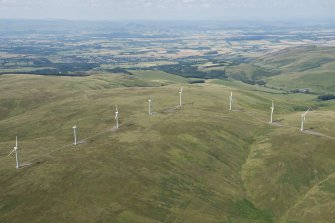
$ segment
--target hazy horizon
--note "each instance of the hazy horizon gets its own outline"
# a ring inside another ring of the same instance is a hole
[[[303,1],[299,0],[294,1],[290,0],[275,1],[271,0],[126,0],[122,1],[112,0],[61,0],[57,1],[49,0],[31,0],[27,1],[21,0],[0,0],[0,19],[69,20],[108,21],[132,21],[136,20],[145,21],[176,21],[180,20],[185,21],[253,21],[323,21],[335,19],[335,1],[329,0],[307,0]]]

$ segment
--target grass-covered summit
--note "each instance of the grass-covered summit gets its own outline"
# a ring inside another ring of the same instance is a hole
[[[151,73],[137,72],[132,75],[94,75],[87,77],[53,77],[22,75],[4,75],[0,77],[0,222],[228,222],[331,222],[334,217],[335,160],[334,145],[334,101],[323,102],[316,101],[313,95],[292,94],[288,95],[280,91],[223,80],[191,85],[183,78],[170,75],[166,78],[158,78]],[[311,105],[314,110],[307,116],[307,126],[311,131],[324,134],[323,136],[299,133],[300,113]],[[19,138],[20,158],[26,167],[16,170],[14,156],[6,157],[13,148],[16,134]],[[76,123],[79,140],[87,139],[79,146],[73,147],[72,127]],[[275,118],[277,125],[268,125],[271,101],[275,101]],[[119,107],[121,128],[116,131],[114,118],[115,104]],[[178,90],[184,85],[183,108],[177,108],[179,101]],[[230,91],[234,92],[233,111],[228,112],[228,99]],[[147,103],[148,98],[152,99],[153,116],[148,116]]]

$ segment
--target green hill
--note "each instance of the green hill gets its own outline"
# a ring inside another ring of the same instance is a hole
[[[327,93],[335,93],[335,74],[334,70],[335,66],[335,47],[326,47],[304,46],[300,47],[290,48],[266,55],[256,59],[247,64],[242,64],[230,67],[228,71],[229,76],[235,79],[245,81],[245,82],[252,81],[256,82],[260,80],[267,82],[267,86],[271,87],[280,88],[287,90],[302,89],[308,88],[313,92],[318,94]]]
[[[335,191],[334,186],[335,159],[334,146],[335,102],[316,102],[314,96],[297,94],[287,95],[280,91],[228,81],[210,81],[204,84],[185,84],[185,80],[170,75],[161,82],[169,85],[163,86],[150,72],[147,77],[144,71],[131,76],[119,75],[94,75],[87,77],[56,77],[8,75],[0,76],[0,222],[185,222],[317,222],[330,222],[335,216],[333,212]],[[300,113],[311,105],[314,109],[308,116],[308,128],[326,135],[320,136],[299,133]],[[16,171],[14,156],[6,157],[13,147],[16,134],[19,138],[20,157],[24,166]],[[268,125],[271,100],[276,102],[275,119],[280,120],[280,126]],[[78,127],[78,137],[82,144],[73,147],[72,127],[75,123]],[[114,117],[115,103],[119,107],[121,128],[116,131]],[[184,85],[183,108],[175,107],[179,102],[178,89]],[[230,91],[234,91],[233,111],[228,111],[228,98]],[[153,117],[147,114],[147,98],[152,98]]]
[[[278,70],[282,72],[296,72],[309,70],[319,68],[324,65],[335,62],[335,47],[326,47],[306,46],[302,46],[298,47],[289,48],[273,53],[265,55],[256,59],[255,63],[259,65],[270,69],[274,69]]]

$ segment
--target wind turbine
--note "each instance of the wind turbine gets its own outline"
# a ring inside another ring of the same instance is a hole
[[[230,99],[230,107],[229,109],[231,112],[232,108],[233,94],[233,93],[231,90],[231,96],[229,97]]]
[[[72,144],[77,145],[77,139],[76,130],[77,126],[75,126],[77,125],[73,126],[74,136],[74,143]]]
[[[179,107],[183,106],[182,105],[182,99],[183,87],[181,87],[179,94],[180,94],[180,98]]]
[[[17,135],[16,137],[16,145],[13,150],[8,156],[9,156],[14,152],[15,152],[16,160],[16,169],[19,169],[20,165],[19,167],[19,163],[18,148],[18,144]]]
[[[272,100],[271,114],[270,122],[268,123],[272,124],[273,123],[273,119],[274,107],[274,101]]]
[[[148,100],[149,104],[149,115],[152,115],[151,110],[151,101],[153,100],[150,99]]]
[[[306,122],[306,116],[308,112],[309,112],[311,108],[309,108],[306,112],[302,114],[302,119],[301,128],[301,132],[305,131],[304,130],[304,125]]]
[[[118,117],[119,112],[118,111],[117,104],[116,106],[115,116],[116,124],[116,128],[118,129],[119,128]]]

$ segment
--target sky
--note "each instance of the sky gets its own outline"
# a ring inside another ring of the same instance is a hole
[[[0,19],[56,19],[79,20],[106,20],[110,21],[123,20],[152,20],[156,21],[165,20],[241,20],[259,20],[263,21],[274,20],[278,21],[297,20],[334,20],[335,16],[335,0],[0,0]]]

